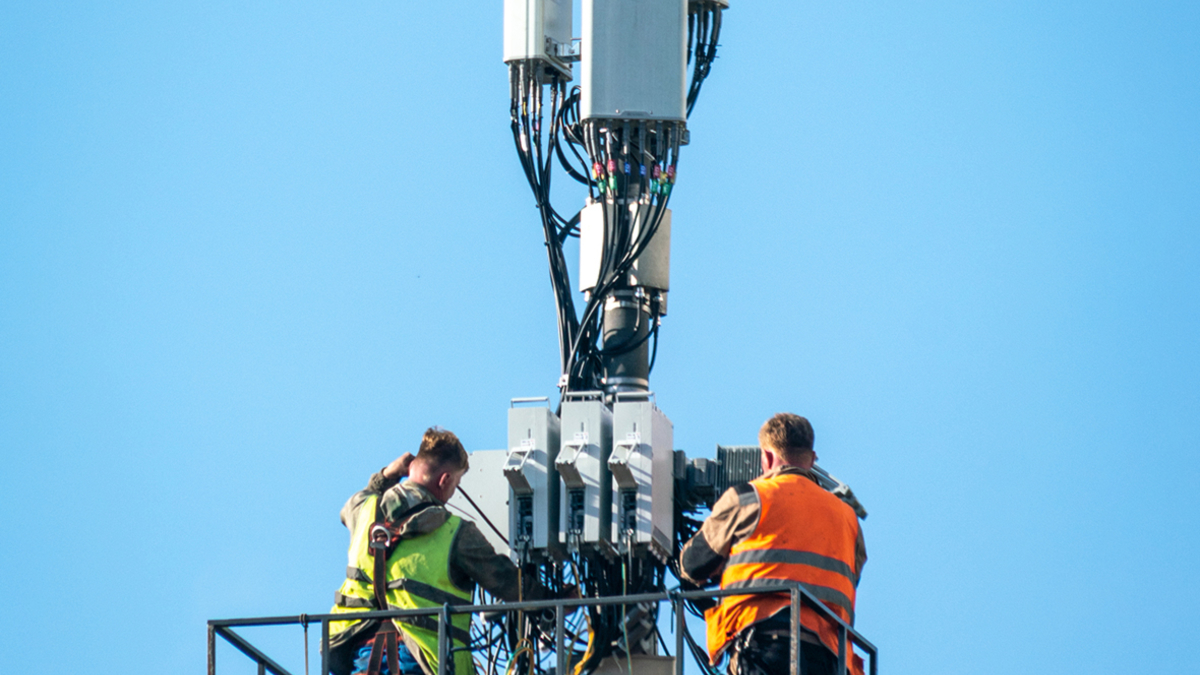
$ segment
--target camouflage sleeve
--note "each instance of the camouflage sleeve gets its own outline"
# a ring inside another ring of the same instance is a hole
[[[508,557],[498,554],[473,522],[463,521],[455,538],[451,559],[452,580],[462,588],[468,588],[474,582],[502,601],[536,600],[545,599],[546,590],[533,575],[526,575],[521,580],[524,590],[518,594],[518,568]]]
[[[355,520],[360,506],[371,494],[380,494],[398,483],[399,479],[391,479],[384,477],[382,469],[371,475],[365,488],[351,496],[342,508],[340,514],[341,521],[349,530],[353,531],[356,524]]]
[[[728,489],[718,500],[697,534],[683,546],[680,557],[681,572],[688,580],[697,585],[702,585],[719,576],[725,565],[731,548],[735,542],[751,534],[756,526],[761,510],[757,494],[752,485],[744,484]]]

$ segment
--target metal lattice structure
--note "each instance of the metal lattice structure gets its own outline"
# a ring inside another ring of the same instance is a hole
[[[668,602],[675,618],[675,655],[670,665],[674,675],[683,675],[686,661],[682,656],[690,651],[694,659],[706,660],[706,653],[697,647],[687,630],[685,602],[739,595],[771,593],[788,594],[791,602],[791,675],[800,675],[801,639],[799,621],[801,605],[811,607],[837,626],[839,635],[838,672],[845,672],[851,644],[865,653],[868,675],[877,675],[878,650],[871,642],[827,608],[799,583],[782,583],[775,585],[746,589],[657,593],[594,598],[517,602],[482,605],[444,605],[439,608],[361,612],[353,615],[355,619],[402,619],[406,617],[437,617],[439,675],[452,675],[453,662],[450,658],[450,620],[453,615],[469,614],[477,618],[489,614],[517,615],[519,620],[535,623],[534,614],[553,611],[553,628],[547,636],[549,644],[553,644],[553,668],[556,673],[571,672],[572,653],[568,646],[568,615],[585,607],[627,607]],[[209,620],[207,637],[208,675],[217,675],[217,636],[221,638],[256,663],[259,674],[292,675],[289,671],[233,630],[240,627],[320,624],[321,644],[321,675],[329,675],[329,622],[347,620],[347,614],[315,614],[309,615]],[[628,664],[618,657],[622,673],[633,669]],[[486,670],[480,675],[498,675],[505,670]]]

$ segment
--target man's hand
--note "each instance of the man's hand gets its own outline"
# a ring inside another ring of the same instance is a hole
[[[385,478],[394,480],[398,480],[399,478],[408,476],[411,463],[415,458],[412,453],[405,453],[400,457],[391,462],[382,472]]]

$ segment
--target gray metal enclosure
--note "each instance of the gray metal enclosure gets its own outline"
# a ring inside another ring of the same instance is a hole
[[[687,0],[583,0],[582,8],[581,119],[602,118],[641,119],[686,122]]]

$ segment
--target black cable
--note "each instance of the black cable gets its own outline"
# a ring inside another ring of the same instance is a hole
[[[465,490],[459,490],[459,492],[478,513],[483,518],[485,522],[506,545],[509,545],[509,541],[498,529],[478,505],[474,501]]]
[[[688,31],[687,64],[691,64],[694,56],[696,15],[700,10],[689,7],[688,18]]]
[[[540,103],[536,100],[541,89],[535,73],[527,77],[526,67],[524,63],[510,66],[510,79],[513,96],[511,108],[514,140],[521,163],[536,199],[545,232],[552,287],[555,294],[559,328],[560,356],[560,366],[566,365],[562,358],[565,346],[571,344],[574,321],[573,302],[570,295],[569,277],[558,236],[559,229],[555,221],[565,222],[551,207],[548,200],[549,158],[544,163],[541,158],[541,118],[535,124],[530,118],[530,94],[534,95],[534,112],[540,116]],[[553,77],[552,86],[557,87],[557,77]],[[557,98],[552,96],[552,105]]]
[[[579,142],[571,123],[566,119],[567,115],[574,111],[577,115],[580,96],[576,87],[570,96],[564,100],[558,113],[558,122],[562,130],[562,137],[567,143],[572,152],[583,167],[582,172],[578,172],[563,152],[561,143],[555,143],[555,149],[561,165],[568,174],[577,181],[590,187],[592,182],[588,175],[588,168],[587,163],[574,147]]]
[[[581,218],[582,210],[577,213],[559,229],[558,239],[560,246],[569,237],[580,237],[579,225]]]
[[[648,329],[645,335],[638,338],[634,338],[624,343],[611,347],[606,346],[597,351],[604,356],[615,356],[628,353],[636,349],[646,342],[657,331],[657,325],[654,328]],[[652,314],[649,321],[655,321],[657,316]],[[635,335],[638,327],[635,325],[634,331]]]
[[[708,656],[707,652],[696,643],[686,626],[686,622],[684,622],[684,635],[685,641],[694,658],[701,669],[706,675],[719,675],[717,669],[709,665]]]
[[[689,13],[689,49],[695,48],[692,76],[687,97],[687,115],[690,117],[704,81],[710,73],[719,42],[723,8],[712,5],[698,10],[700,17],[695,20]]]
[[[648,368],[648,373],[652,372],[656,361],[658,342],[658,336],[659,326],[656,321],[656,324],[652,330],[652,332],[654,339],[652,345],[652,350]]]

